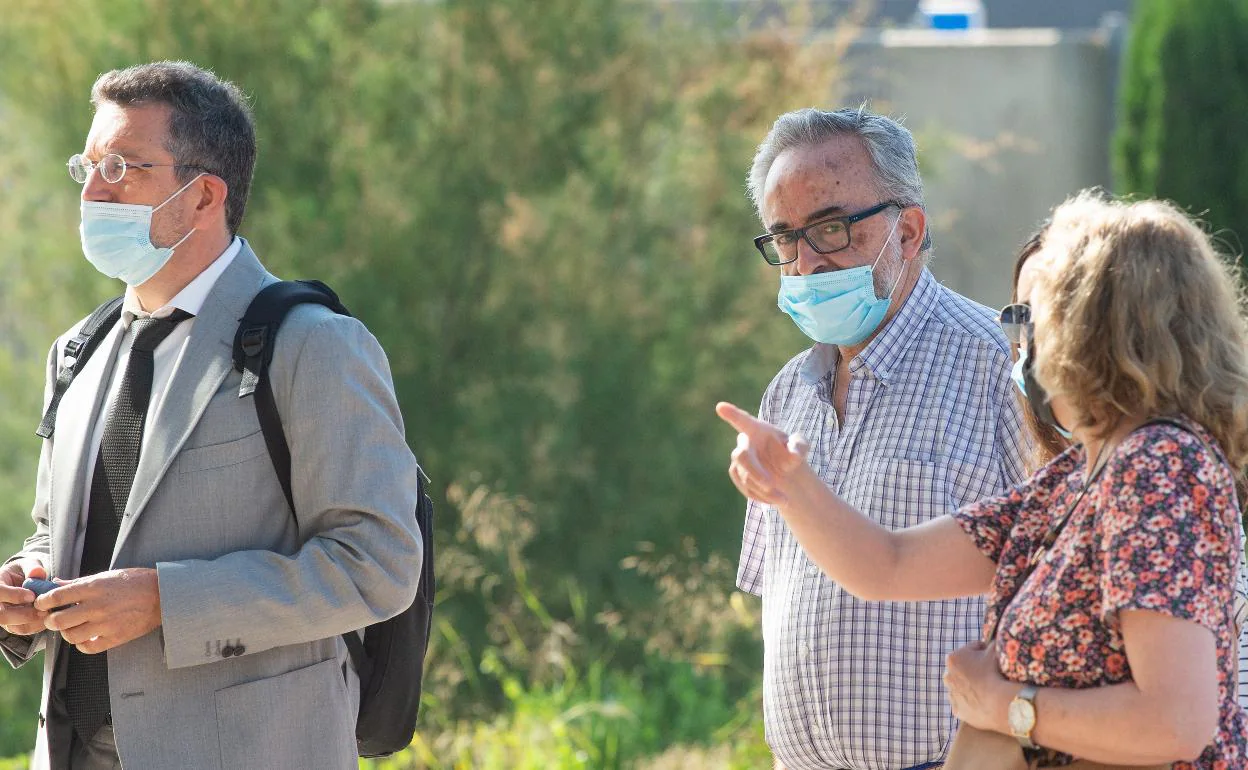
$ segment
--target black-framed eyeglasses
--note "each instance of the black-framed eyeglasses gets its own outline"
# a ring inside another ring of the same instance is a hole
[[[74,154],[68,160],[66,165],[70,176],[75,181],[81,184],[85,184],[92,172],[98,170],[101,176],[106,182],[113,183],[120,182],[124,177],[127,170],[131,168],[138,168],[145,169],[159,167],[182,168],[193,168],[203,171],[201,167],[187,164],[129,163],[119,154],[111,153],[102,157],[99,162],[91,161],[81,154]]]
[[[853,224],[873,216],[891,207],[904,208],[901,204],[894,201],[887,201],[851,215],[825,218],[811,223],[804,227],[772,233],[765,233],[754,238],[754,244],[767,262],[774,266],[788,264],[798,259],[798,243],[803,240],[818,254],[829,254],[842,251],[851,245],[851,228]]]
[[[1031,338],[1034,332],[1034,326],[1030,305],[1023,303],[1013,303],[1002,308],[999,314],[999,324],[1010,342],[1017,344],[1022,344],[1027,340]]]

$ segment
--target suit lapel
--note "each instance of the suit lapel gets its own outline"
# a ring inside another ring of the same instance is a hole
[[[53,438],[51,467],[53,476],[50,510],[53,549],[49,575],[70,578],[69,571],[76,573],[75,545],[85,501],[91,442],[116,364],[117,352],[122,336],[122,325],[117,323],[67,390],[58,412]]]
[[[232,345],[239,321],[250,301],[264,284],[273,280],[262,267],[247,243],[243,240],[242,249],[211,290],[194,322],[184,353],[173,374],[164,400],[149,426],[149,432],[139,463],[114,553],[118,553],[161,480],[232,368]]]

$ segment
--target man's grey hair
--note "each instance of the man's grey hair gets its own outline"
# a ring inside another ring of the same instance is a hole
[[[124,107],[163,103],[171,108],[166,149],[183,168],[174,169],[180,182],[186,183],[203,170],[217,176],[227,183],[226,218],[230,234],[237,234],[245,213],[257,153],[253,115],[245,97],[238,87],[186,61],[160,61],[107,72],[99,76],[92,87],[91,102],[97,109],[104,102]]]
[[[924,206],[923,187],[918,167],[916,146],[911,132],[894,119],[869,112],[864,107],[829,111],[807,108],[785,113],[778,118],[756,152],[747,183],[748,194],[760,215],[763,192],[770,169],[779,155],[792,148],[817,145],[839,136],[855,136],[862,140],[871,158],[878,191],[882,201],[894,201],[903,206]],[[930,247],[930,239],[925,239],[923,249]]]

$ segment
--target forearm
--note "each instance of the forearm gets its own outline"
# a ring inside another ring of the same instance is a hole
[[[983,594],[990,589],[996,565],[978,549],[972,539],[951,516],[941,516],[916,526],[893,532],[857,510],[829,490],[810,469],[803,471],[778,509],[812,562],[851,594],[869,601],[928,601]]]
[[[160,562],[157,566],[166,663],[171,669],[213,661],[204,654],[205,643],[217,639],[242,639],[251,653],[279,646],[306,642],[361,628],[396,614],[412,602],[421,568],[422,554],[419,531],[398,526],[364,537],[355,536],[345,527],[310,538],[293,557],[263,550],[239,551],[211,560]]]
[[[734,484],[747,498],[775,507],[812,562],[855,597],[875,601],[923,601],[981,594],[989,589],[996,566],[952,516],[936,516],[922,524],[894,532],[861,513],[829,490],[805,461],[807,448],[800,436],[790,436],[723,401],[717,405],[717,414],[740,431],[728,473]]]
[[[1035,699],[1037,720],[1031,739],[1039,745],[1093,761],[1132,765],[1146,765],[1193,759],[1211,742],[1213,735],[1205,709],[1192,708],[1182,700],[1144,693],[1133,681],[1081,690],[1042,687]],[[1015,684],[994,710],[1002,716],[997,731],[1010,732],[1005,717],[1008,701],[1019,688]]]
[[[832,492],[812,470],[801,474],[799,482],[778,509],[810,560],[829,577],[855,596],[869,600],[889,600],[896,589],[899,555],[899,539],[897,535],[852,507]]]

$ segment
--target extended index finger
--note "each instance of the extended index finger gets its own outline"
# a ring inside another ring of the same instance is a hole
[[[772,428],[769,424],[759,420],[751,414],[728,402],[718,402],[715,409],[718,416],[740,432],[752,436],[758,434],[761,429],[767,429]]]

